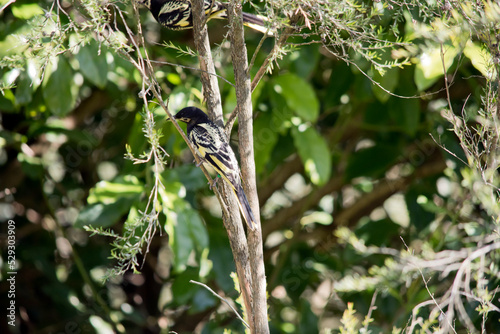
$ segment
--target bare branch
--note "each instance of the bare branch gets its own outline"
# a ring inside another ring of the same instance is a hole
[[[192,280],[190,280],[190,283],[196,284],[201,286],[208,290],[210,292],[216,297],[218,298],[231,308],[231,309],[242,322],[248,329],[249,327],[248,323],[244,320],[233,306],[224,298],[218,294],[213,290],[205,284],[203,283]]]
[[[278,51],[285,45],[288,39],[296,29],[294,26],[296,22],[300,19],[301,15],[295,15],[290,18],[290,22],[289,26],[276,42],[274,47],[270,54],[268,55],[256,74],[253,79],[251,85],[251,92],[253,92],[264,75],[268,71],[269,67],[272,62],[276,58],[279,53]],[[234,123],[235,119],[238,114],[238,108],[236,108],[229,117],[225,127],[227,132],[227,129],[231,129]]]
[[[215,73],[215,67],[213,62],[207,28],[206,24],[205,13],[203,9],[203,1],[196,0],[191,1],[192,7],[193,23],[194,41],[198,54],[201,70],[200,75],[203,88],[204,97],[207,105],[208,113],[214,122],[220,126],[223,126],[222,115],[222,105],[220,92],[216,76],[213,76],[208,73]]]
[[[251,331],[253,330],[252,297],[252,281],[251,270],[248,260],[248,251],[247,242],[242,224],[239,210],[235,196],[228,184],[224,181],[221,185],[222,195],[219,202],[228,209],[223,214],[223,222],[228,234],[229,239],[235,262],[237,273]],[[202,82],[209,115],[219,126],[223,126],[222,115],[222,107],[220,93],[216,77],[207,73],[215,73],[215,69],[210,51],[210,47],[203,6],[203,0],[192,0],[193,27],[195,39],[195,45],[199,55]]]
[[[461,300],[461,294],[460,290],[464,285],[464,281],[463,279],[466,272],[471,270],[470,266],[472,261],[493,251],[500,249],[500,242],[496,242],[477,249],[468,256],[462,263],[455,277],[451,290],[449,297],[450,303],[451,304],[447,311],[446,316],[448,328],[453,328],[450,323],[454,318],[454,312],[455,308],[459,310],[460,317],[467,325],[470,330],[474,329],[474,325],[473,325],[471,320],[464,308],[463,304]],[[468,289],[469,284],[467,284]]]
[[[253,320],[252,333],[269,333],[267,309],[266,279],[263,254],[262,236],[260,226],[260,218],[256,182],[254,155],[251,90],[251,84],[248,69],[247,51],[244,36],[241,2],[233,0],[228,3],[228,17],[230,26],[231,52],[235,77],[235,84],[239,122],[238,128],[240,160],[243,187],[255,217],[256,230],[248,230],[248,245],[252,278],[252,308],[248,318]]]

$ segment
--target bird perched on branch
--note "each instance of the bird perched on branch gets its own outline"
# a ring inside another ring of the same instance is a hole
[[[187,133],[190,141],[203,161],[209,163],[215,170],[220,175],[229,183],[238,200],[239,207],[244,218],[249,228],[253,230],[256,228],[255,219],[246,196],[242,187],[240,176],[240,171],[236,157],[225,136],[223,129],[213,123],[203,111],[195,107],[186,107],[177,113],[174,118],[183,122],[187,123]]]
[[[193,27],[193,21],[191,5],[191,0],[134,0],[138,3],[143,5],[148,8],[157,21],[166,28],[175,30],[190,29]],[[207,21],[214,18],[227,19],[227,5],[217,1],[204,0],[204,8]],[[243,12],[243,24],[263,33],[271,34],[264,25],[265,19],[264,17]]]

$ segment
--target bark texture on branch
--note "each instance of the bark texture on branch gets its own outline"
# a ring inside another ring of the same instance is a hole
[[[279,51],[286,43],[287,39],[298,29],[293,26],[297,23],[301,16],[299,14],[295,14],[290,18],[289,25],[277,40],[273,49],[266,58],[251,82],[251,88],[250,92],[253,92],[267,71],[271,63],[275,58]],[[231,129],[234,123],[236,117],[239,113],[238,108],[236,108],[231,114],[228,119],[226,123],[226,130]],[[248,58],[245,56],[246,60]],[[246,56],[246,50],[245,53]]]
[[[230,27],[230,35],[233,66],[235,77],[235,84],[239,124],[238,132],[239,140],[240,164],[244,189],[256,219],[257,229],[248,231],[248,245],[252,275],[252,292],[253,302],[251,311],[253,318],[252,333],[269,333],[267,310],[266,280],[264,264],[262,238],[260,224],[260,213],[256,185],[253,138],[252,108],[251,93],[251,83],[248,68],[247,50],[244,37],[241,1],[231,0],[228,5],[228,15]]]
[[[235,263],[241,291],[247,314],[249,323],[252,331],[253,318],[252,313],[252,282],[251,271],[248,256],[248,248],[236,198],[229,185],[225,182],[219,182],[219,188],[222,194],[220,203],[223,208],[223,222],[227,232]],[[192,6],[194,40],[197,51],[198,51],[201,71],[201,79],[209,116],[219,126],[223,127],[221,98],[213,61],[210,49],[210,45],[203,6],[203,0],[191,0]]]
[[[203,8],[203,0],[192,0],[192,4],[193,26],[194,40],[200,63],[200,76],[202,84],[204,97],[210,117],[218,126],[223,126],[221,96],[218,84],[217,78],[215,75],[215,68],[212,57],[206,22],[206,17]]]

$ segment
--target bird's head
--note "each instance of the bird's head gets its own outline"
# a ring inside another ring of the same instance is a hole
[[[175,119],[189,124],[204,123],[208,122],[209,121],[208,117],[201,109],[194,107],[186,107],[179,111],[174,117]]]

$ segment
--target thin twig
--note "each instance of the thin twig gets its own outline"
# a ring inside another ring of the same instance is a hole
[[[290,20],[290,25],[280,37],[276,42],[274,47],[270,54],[266,58],[257,72],[252,81],[251,86],[251,92],[253,92],[264,75],[267,71],[271,63],[279,52],[278,52],[286,43],[288,39],[296,29],[293,25],[300,19],[300,15],[294,15]],[[226,123],[225,128],[226,132],[230,131],[238,114],[238,110],[239,109],[235,108],[229,117]]]
[[[224,298],[218,294],[213,290],[205,284],[203,283],[192,280],[191,280],[188,282],[199,285],[203,287],[213,294],[215,296],[228,305],[231,309],[242,322],[247,328],[251,328],[250,327],[247,322],[243,319],[234,307]]]
[[[441,42],[441,51],[440,53],[443,70],[444,76],[444,81],[446,94],[446,98],[448,105],[449,110],[445,111],[448,119],[453,125],[455,134],[458,136],[461,131],[459,130],[461,126],[460,123],[461,123],[457,116],[454,114],[449,89],[450,85],[448,79],[446,68],[445,59],[445,53],[443,48],[443,44]],[[470,153],[466,146],[465,147],[464,141],[460,140],[460,144],[466,156],[468,161],[471,161]]]
[[[376,308],[375,304],[378,292],[377,288],[373,294],[371,302],[369,308],[368,312],[365,318],[365,324],[363,329],[363,333],[368,333],[368,328],[373,310],[377,309]]]
[[[430,136],[433,140],[438,146],[449,154],[456,158],[457,160],[461,161],[464,165],[469,166],[467,162],[466,162],[455,153],[446,148],[446,147],[436,140],[432,134],[429,134]]]
[[[0,13],[4,11],[7,7],[17,1],[15,0],[9,0],[4,6],[3,5],[1,9],[0,7]]]
[[[118,50],[120,54],[126,58],[141,74],[143,81],[143,93],[145,90],[145,86],[149,86],[148,90],[152,92],[159,104],[166,113],[170,120],[174,119],[167,106],[164,102],[157,88],[159,85],[156,79],[152,65],[147,53],[145,53],[147,57],[145,61],[142,57],[139,46],[135,43],[135,39],[133,38],[133,34],[126,24],[125,25],[129,38],[136,48],[141,66],[129,53],[122,50]],[[201,160],[196,153],[194,148],[188,139],[186,135],[177,122],[173,121],[174,126],[184,140],[191,151],[197,164],[199,164],[202,171],[209,182],[220,203],[224,214],[228,214],[227,208],[224,203],[222,196],[215,185],[213,180],[203,164],[200,164]],[[139,22],[138,33],[141,38],[141,46],[146,50],[141,28]],[[150,74],[146,73],[144,63],[151,69]],[[138,10],[134,4],[134,11],[138,16]],[[147,107],[147,103],[145,103],[146,109]],[[122,19],[125,24],[123,16]],[[118,12],[122,15],[121,11]]]
[[[445,312],[437,301],[434,296],[434,293],[431,292],[429,288],[428,283],[420,266],[416,266],[416,267],[420,274],[425,287],[428,294],[431,298],[433,303],[434,303],[439,310],[441,315],[445,316]],[[447,321],[448,324],[455,334],[456,334],[456,332],[453,326],[450,322],[451,319],[445,317]],[[411,254],[411,252],[409,248],[404,241],[402,237],[401,238],[406,248],[408,253]]]
[[[189,69],[194,71],[203,72],[216,77],[224,81],[230,85],[230,86],[234,87],[235,85],[224,77],[215,73],[211,73],[206,71],[203,71],[202,69],[189,66],[182,65],[177,63],[173,63],[165,61],[152,60],[149,62],[162,65],[168,65],[181,68]]]
[[[495,250],[500,249],[500,242],[495,242],[497,243],[490,244],[480,248],[471,253],[462,263],[456,275],[452,286],[451,291],[449,298],[451,300],[451,304],[448,311],[446,315],[448,322],[453,318],[454,314],[454,305],[459,310],[462,320],[466,322],[471,331],[474,327],[470,318],[464,308],[460,298],[460,285],[461,287],[463,282],[462,278],[465,272],[470,270],[470,266],[472,261],[491,252]]]

